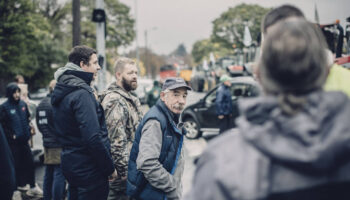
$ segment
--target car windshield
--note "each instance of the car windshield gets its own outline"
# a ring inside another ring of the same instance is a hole
[[[232,100],[234,100],[238,98],[239,97],[250,97],[257,96],[258,94],[258,89],[255,87],[249,84],[241,83],[232,83],[232,84],[230,88],[232,96]],[[216,92],[219,87],[218,87],[209,94],[207,96],[205,100],[206,104],[210,104],[215,103],[216,97]]]

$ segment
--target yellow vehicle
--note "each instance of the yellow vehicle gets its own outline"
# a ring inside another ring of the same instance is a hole
[[[188,69],[184,69],[180,71],[179,76],[179,77],[183,78],[188,84],[190,82],[192,73],[192,70]]]

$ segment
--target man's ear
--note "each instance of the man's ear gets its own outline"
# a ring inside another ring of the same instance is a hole
[[[164,101],[165,95],[165,94],[162,90],[160,93],[160,98],[163,102]]]
[[[118,81],[119,77],[121,77],[121,73],[119,72],[115,72],[115,76]]]
[[[80,61],[79,65],[80,63],[80,68],[83,68],[84,67],[84,63],[85,62],[81,61]]]

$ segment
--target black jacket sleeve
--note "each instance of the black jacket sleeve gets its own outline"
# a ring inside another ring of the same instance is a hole
[[[73,106],[73,111],[75,115],[75,119],[77,120],[82,138],[83,143],[89,151],[90,154],[96,162],[97,165],[100,169],[103,174],[107,176],[111,175],[114,171],[114,167],[112,159],[110,153],[110,151],[107,146],[103,143],[102,138],[102,133],[97,114],[96,109],[96,103],[92,96],[86,91],[81,93],[72,106]]]

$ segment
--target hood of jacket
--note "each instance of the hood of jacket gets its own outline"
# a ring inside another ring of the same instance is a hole
[[[60,68],[54,73],[54,77],[57,82],[61,76],[67,71],[69,70],[72,71],[79,71],[84,72],[79,66],[73,63],[69,62],[65,65],[66,66]]]
[[[99,101],[102,102],[106,96],[107,94],[112,93],[117,93],[129,101],[135,104],[135,107],[137,107],[137,103],[135,102],[139,99],[137,97],[131,94],[131,92],[128,92],[124,90],[124,89],[119,86],[118,86],[116,82],[114,82],[109,85],[109,87],[103,93],[99,95]]]
[[[246,141],[252,145],[261,152],[269,157],[272,161],[280,163],[296,169],[307,170],[314,173],[322,173],[336,167],[350,158],[350,125],[349,121],[350,111],[350,102],[345,94],[338,92],[329,92],[317,91],[307,95],[307,102],[303,109],[298,113],[292,116],[288,116],[283,113],[279,106],[277,97],[271,96],[262,96],[257,98],[240,100],[239,105],[241,115],[237,120],[238,128]]]
[[[68,69],[70,70],[66,70],[59,76],[58,77],[58,81],[56,85],[54,90],[51,95],[51,101],[52,105],[58,105],[66,95],[78,89],[85,89],[90,92],[93,93],[93,91],[90,85],[93,78],[93,73],[86,72],[78,70],[72,70]],[[63,71],[59,69],[55,74],[56,76],[56,74],[59,70]],[[65,68],[69,63],[64,67],[62,68]]]
[[[20,89],[18,85],[16,84],[18,83],[13,82],[11,83],[9,83],[6,88],[6,96],[10,102],[17,102],[18,104],[18,101],[15,101],[13,97],[13,95],[18,89],[20,92]]]

